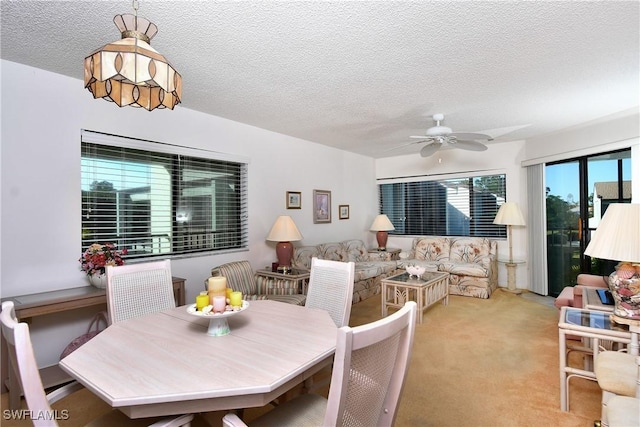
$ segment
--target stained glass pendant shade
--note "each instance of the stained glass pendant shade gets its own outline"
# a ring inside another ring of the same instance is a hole
[[[150,46],[150,41],[157,33],[157,26],[146,19],[130,14],[123,14],[114,16],[114,22],[120,31],[123,39],[105,45],[92,53],[84,59],[84,85],[95,97],[114,102],[120,107],[127,106],[140,107],[149,110],[168,108],[172,109],[181,102],[182,90],[182,77],[164,56]]]

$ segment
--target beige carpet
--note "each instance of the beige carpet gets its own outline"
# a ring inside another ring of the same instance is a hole
[[[595,382],[574,378],[571,383],[570,412],[561,412],[559,408],[559,391],[557,310],[547,305],[498,290],[489,300],[452,296],[448,306],[437,304],[426,311],[423,324],[417,326],[412,359],[395,426],[510,426],[593,426],[593,421],[599,418],[600,390]],[[56,404],[56,409],[69,409],[70,419],[60,426],[81,426],[94,417],[109,410],[107,406],[89,392],[84,390]],[[352,306],[351,325],[357,325],[381,318],[380,299],[376,297]],[[205,416],[210,425],[219,426],[221,413],[210,413]],[[30,422],[7,420],[2,417],[1,426],[28,426]],[[265,409],[247,410],[245,419],[249,420]],[[7,395],[2,394],[2,409],[6,409]]]

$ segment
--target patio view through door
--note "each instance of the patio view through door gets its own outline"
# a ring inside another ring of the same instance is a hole
[[[588,273],[606,275],[611,273],[616,261],[593,259],[584,255],[584,251],[590,240],[591,234],[596,228],[608,205],[612,203],[631,203],[631,156],[630,149],[589,156],[553,163],[548,163],[545,167],[547,256],[548,294],[556,297],[565,286],[575,284],[578,273]]]

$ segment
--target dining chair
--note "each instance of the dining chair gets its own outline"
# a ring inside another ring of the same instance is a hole
[[[606,409],[607,415],[607,422],[610,427],[619,427],[640,426],[640,356],[636,356],[634,361],[636,370],[636,390],[635,397],[624,396],[616,395],[609,398]]]
[[[305,307],[310,308],[318,308],[328,312],[338,328],[348,325],[351,311],[354,285],[355,263],[324,260],[313,257],[311,261],[311,268]],[[307,393],[319,389],[328,383],[330,379],[329,374],[320,381],[313,377],[305,379],[303,392]]]
[[[170,260],[149,262],[106,267],[107,283],[107,305],[110,324],[136,317],[176,307],[173,289]]]
[[[43,386],[32,345],[28,323],[17,321],[13,301],[2,302],[2,310],[0,314],[3,335],[6,341],[10,368],[16,375],[27,405],[30,414],[38,414],[37,418],[32,416],[31,421],[35,427],[46,427],[59,426],[55,417],[72,416],[71,414],[64,415],[61,411],[52,409],[51,405],[65,397],[83,388],[81,384],[75,381],[67,384],[47,394]],[[138,426],[169,427],[190,426],[195,416],[191,414],[163,418],[131,420],[123,413],[115,409],[100,417],[95,419],[87,425],[94,427],[101,426]]]
[[[300,395],[279,405],[272,410],[251,422],[251,427],[268,426],[393,426],[405,379],[412,348],[415,329],[417,304],[413,301],[408,301],[400,310],[380,320],[356,327],[344,326],[338,329],[334,365],[328,399],[313,393]],[[236,414],[228,413],[223,418],[223,426],[229,427],[247,426]]]
[[[310,308],[319,308],[328,311],[337,327],[347,326],[349,321],[353,297],[355,264],[354,262],[341,262],[328,260],[324,260],[312,257],[310,276],[305,307]]]
[[[610,402],[616,397],[640,398],[640,356],[636,356],[620,351],[604,351],[599,354],[595,362],[594,370],[598,384],[602,391],[601,410],[601,426],[605,427],[610,426],[609,419],[610,408],[609,407]],[[625,403],[617,402],[614,406],[620,406],[624,407]]]
[[[262,289],[261,282],[253,270],[249,261],[244,260],[226,263],[215,267],[211,270],[211,277],[224,276],[227,280],[227,286],[235,290],[243,293],[243,299],[250,300],[271,300],[299,305],[304,305],[306,300],[306,295],[295,292],[286,290],[277,294],[267,293],[267,289]],[[273,285],[283,286],[287,286],[287,281],[277,281]]]

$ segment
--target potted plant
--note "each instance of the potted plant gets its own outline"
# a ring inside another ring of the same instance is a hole
[[[105,273],[107,265],[118,266],[125,264],[122,256],[127,254],[127,249],[118,250],[115,244],[111,243],[94,243],[88,247],[79,260],[81,264],[81,270],[86,273],[91,284],[99,288],[106,288],[106,275]]]

